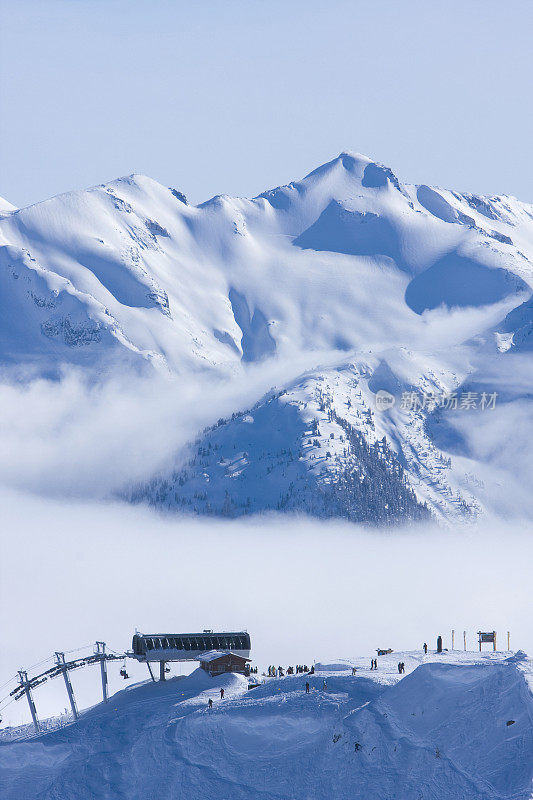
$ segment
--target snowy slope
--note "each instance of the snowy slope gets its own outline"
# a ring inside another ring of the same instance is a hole
[[[114,696],[107,707],[100,705],[83,714],[78,724],[22,742],[0,742],[0,789],[5,800],[47,797],[58,800],[120,797],[199,800],[214,797],[300,799],[353,798],[363,800],[428,800],[436,797],[451,800],[525,800],[532,795],[533,699],[528,683],[532,678],[532,662],[523,655],[455,653],[442,654],[396,653],[380,658],[378,672],[370,672],[367,658],[316,667],[317,673],[270,680],[249,692],[243,677],[230,675],[212,679],[198,669],[188,677],[161,684],[140,684]],[[398,675],[397,661],[406,662],[405,676]],[[219,687],[225,687],[225,700],[219,700]],[[206,707],[209,696],[215,701],[212,711]],[[306,679],[312,686],[309,694],[304,693]],[[358,666],[356,676],[351,675],[351,664]]]
[[[342,501],[335,512],[360,520],[416,515],[425,502],[438,517],[480,513],[494,493],[484,489],[477,464],[482,457],[450,416],[436,424],[429,408],[374,416],[376,391],[435,393],[466,392],[473,382],[488,392],[515,370],[513,359],[531,352],[533,265],[533,207],[509,197],[485,197],[401,183],[390,169],[356,153],[344,153],[300,180],[265,192],[253,200],[218,196],[195,208],[187,204],[184,195],[137,174],[89,190],[65,194],[21,210],[9,210],[0,221],[0,363],[17,374],[57,376],[65,364],[81,367],[92,377],[124,370],[178,375],[193,383],[199,373],[245,378],[249,367],[264,368],[274,361],[294,370],[278,406],[276,442],[268,443],[272,422],[265,397],[248,429],[230,420],[216,433],[206,433],[188,454],[178,454],[174,474],[146,476],[151,485],[134,492],[159,505],[213,513],[313,506],[306,498],[318,497],[316,513],[330,514],[332,505],[319,499],[345,470],[351,471],[350,501]],[[339,443],[343,424],[357,428],[370,448],[385,436],[390,479],[398,471],[418,500],[412,509],[400,486],[354,495],[355,453],[345,454],[321,441],[313,453],[305,437],[311,417],[297,409],[314,404],[323,381],[338,418],[330,432]],[[529,402],[533,392],[527,369],[520,368],[521,382],[507,388],[506,403]],[[189,463],[211,444],[223,449],[223,459]],[[300,364],[303,356],[316,370],[302,376]],[[324,352],[334,368],[321,366]],[[360,386],[350,386],[352,368]],[[349,410],[361,402],[359,417]]]

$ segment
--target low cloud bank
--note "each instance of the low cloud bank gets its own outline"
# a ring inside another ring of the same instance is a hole
[[[110,499],[123,489],[179,465],[187,457],[185,446],[205,427],[254,405],[271,387],[279,388],[319,363],[328,367],[338,362],[338,353],[314,353],[286,363],[274,360],[225,378],[202,375],[141,377],[124,373],[104,382],[92,382],[78,370],[67,370],[60,381],[38,379],[23,383],[0,381],[0,486],[46,496],[85,499]],[[489,374],[491,387],[507,398],[490,411],[457,413],[452,423],[467,448],[469,458],[458,465],[468,476],[467,484],[489,511],[509,520],[533,515],[533,424],[528,363],[518,355],[507,363],[507,372],[497,380]]]
[[[227,522],[177,517],[163,518],[148,510],[112,504],[47,500],[6,491],[0,493],[4,519],[1,549],[0,635],[3,643],[0,685],[22,667],[28,667],[58,649],[67,650],[102,639],[117,651],[129,648],[135,628],[149,632],[247,628],[252,636],[254,660],[261,666],[374,654],[377,647],[420,649],[425,640],[434,647],[437,634],[443,635],[445,647],[451,647],[451,628],[456,630],[456,648],[462,648],[462,631],[467,630],[469,650],[476,648],[476,630],[497,630],[501,649],[506,647],[506,630],[511,632],[511,648],[533,652],[533,638],[530,622],[530,567],[533,557],[533,540],[528,522],[507,526],[496,522],[450,531],[427,526],[384,533],[345,523],[278,517]],[[55,681],[35,693],[41,715],[62,711],[66,703],[62,681]],[[72,674],[83,706],[98,701],[99,682],[96,671],[84,670]],[[28,715],[22,702],[7,708],[5,720],[20,721]],[[117,666],[110,669],[113,691],[124,687]],[[135,679],[147,678],[146,667],[127,664]]]
[[[210,375],[142,377],[125,373],[104,382],[92,382],[78,370],[67,370],[60,381],[37,379],[27,383],[0,381],[0,485],[44,495],[96,498],[108,497],[130,483],[149,478],[154,472],[171,466],[179,456],[180,450],[206,426],[252,405],[273,386],[281,386],[300,371],[305,371],[322,355],[325,364],[337,358],[339,354],[316,353],[287,364],[273,362],[224,379]]]

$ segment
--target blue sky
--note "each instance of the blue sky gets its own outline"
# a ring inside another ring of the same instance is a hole
[[[509,193],[533,202],[531,147],[533,128],[531,31],[533,27],[533,4],[528,0],[395,1],[231,0],[1,0],[0,39],[0,195],[21,206],[70,189],[88,186],[138,171],[184,191],[194,203],[218,193],[250,195],[297,178],[346,149],[357,150],[390,165],[401,179],[490,194]]]

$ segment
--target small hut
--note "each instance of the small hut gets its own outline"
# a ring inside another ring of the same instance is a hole
[[[209,651],[198,656],[197,659],[200,663],[200,667],[208,673],[212,677],[226,673],[235,673],[247,675],[249,672],[248,664],[251,660],[230,651]]]

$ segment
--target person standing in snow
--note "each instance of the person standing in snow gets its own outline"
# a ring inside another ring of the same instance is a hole
[[[306,693],[310,693],[310,686],[309,682],[306,682],[305,687]]]
[[[213,702],[211,698],[209,698],[208,703],[208,708],[211,709],[213,705]]]
[[[326,690],[327,688],[327,682],[325,678],[323,681],[323,690]]]
[[[427,643],[424,643],[423,647],[425,655],[426,654],[427,654],[428,647]]]
[[[220,691],[220,698],[223,699],[224,699],[224,688],[221,688]]]
[[[398,671],[401,675],[402,670],[402,666],[401,662],[398,662]]]

